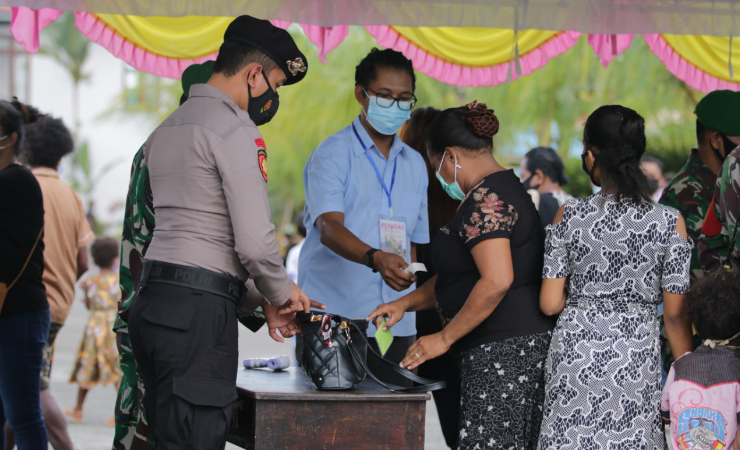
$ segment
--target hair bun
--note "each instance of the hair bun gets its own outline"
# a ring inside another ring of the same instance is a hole
[[[474,134],[482,138],[491,138],[499,132],[499,122],[493,110],[488,109],[486,104],[475,101],[467,105],[458,109],[458,114],[464,118],[470,125]]]
[[[11,104],[21,113],[23,117],[23,121],[25,125],[31,124],[36,122],[41,115],[37,109],[31,106],[24,104],[18,100],[18,98],[14,96],[11,100]]]

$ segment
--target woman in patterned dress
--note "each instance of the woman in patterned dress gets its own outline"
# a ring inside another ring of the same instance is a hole
[[[492,156],[492,137],[498,130],[498,119],[483,104],[473,104],[444,111],[430,124],[426,146],[430,162],[438,168],[437,177],[447,193],[461,203],[452,220],[436,234],[432,244],[432,264],[437,274],[414,292],[394,302],[379,306],[370,316],[379,327],[381,317],[389,318],[384,327],[391,327],[401,319],[405,312],[438,308],[445,326],[441,332],[422,337],[411,346],[401,364],[410,370],[451,350],[460,367],[461,383],[459,449],[516,449],[531,450],[536,448],[544,396],[544,364],[554,322],[540,311],[538,305],[543,260],[544,230],[530,197],[513,171],[504,169]]]
[[[91,252],[94,262],[100,269],[100,273],[79,283],[85,295],[84,299],[90,314],[84,332],[75,367],[69,382],[79,383],[77,403],[74,409],[68,409],[64,411],[72,422],[82,422],[82,410],[84,401],[89,390],[98,384],[102,385],[113,384],[117,387],[121,377],[115,334],[112,330],[115,321],[120,293],[119,278],[112,268],[117,265],[119,242],[109,237],[98,238],[92,245]]]
[[[654,203],[647,194],[647,180],[638,166],[646,147],[643,118],[633,110],[619,106],[605,106],[596,110],[587,120],[584,132],[583,168],[596,186],[603,187],[599,193],[584,199],[569,200],[559,210],[553,225],[548,226],[540,306],[547,315],[559,315],[546,363],[546,396],[539,450],[633,449],[650,450],[665,448],[664,432],[660,417],[661,383],[658,306],[664,300],[667,333],[675,355],[680,355],[692,350],[690,325],[683,312],[684,294],[688,292],[691,242],[687,240],[684,222],[677,210]]]

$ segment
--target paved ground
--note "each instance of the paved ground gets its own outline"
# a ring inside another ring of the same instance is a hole
[[[51,391],[62,409],[72,407],[76,401],[77,385],[68,382],[71,371],[75,362],[76,354],[86,319],[87,313],[82,302],[76,301],[65,326],[58,335],[56,352],[52,377]],[[111,448],[113,428],[104,424],[113,416],[113,410],[116,394],[112,386],[94,388],[89,392],[84,408],[85,424],[70,424],[69,428],[71,436],[77,450],[106,450]],[[293,346],[289,343],[281,344],[272,341],[264,329],[255,335],[241,326],[239,342],[240,359],[251,357],[268,357],[280,354],[290,354]],[[425,448],[429,450],[441,450],[446,449],[433,401],[427,403],[426,439],[427,443]],[[237,449],[238,447],[227,445],[227,449]]]

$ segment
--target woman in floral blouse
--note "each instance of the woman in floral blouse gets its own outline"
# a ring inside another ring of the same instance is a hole
[[[498,130],[498,121],[492,110],[475,103],[444,111],[432,122],[427,138],[427,150],[430,161],[438,167],[437,177],[447,193],[461,203],[455,216],[436,236],[432,244],[432,262],[437,275],[419,289],[397,301],[379,306],[370,316],[378,326],[383,317],[389,319],[384,327],[391,327],[401,319],[405,312],[437,308],[445,327],[442,332],[420,338],[410,349],[401,364],[411,370],[451,349],[461,369],[462,389],[459,449],[534,449],[537,444],[544,393],[544,365],[554,321],[543,314],[538,307],[544,244],[544,232],[537,211],[514,171],[504,169],[492,156],[492,138]]]

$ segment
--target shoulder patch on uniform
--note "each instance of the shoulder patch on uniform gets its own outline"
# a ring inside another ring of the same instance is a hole
[[[258,148],[265,149],[266,151],[266,146],[264,140],[261,138],[257,138],[256,140],[255,138],[255,143]]]
[[[261,173],[264,180],[266,182],[268,181],[267,168],[267,160],[266,162],[267,157],[266,150],[262,149],[259,149],[257,154],[258,156],[258,161]]]

